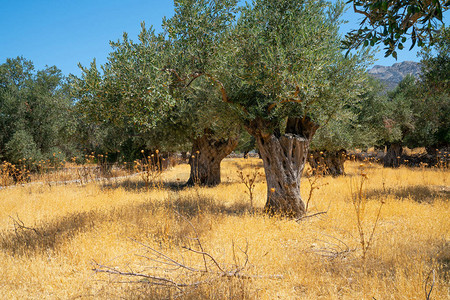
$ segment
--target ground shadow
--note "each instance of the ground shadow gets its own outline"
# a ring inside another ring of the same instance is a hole
[[[100,188],[107,189],[113,189],[122,188],[127,191],[136,192],[140,192],[157,188],[164,189],[172,191],[179,191],[184,189],[188,186],[183,182],[178,181],[174,182],[164,182],[146,183],[142,180],[136,180],[126,179],[119,182],[107,182],[102,184]]]
[[[234,166],[236,170],[240,170],[250,168],[262,168],[264,167],[262,159],[255,162],[254,160],[250,161],[244,160],[244,161],[236,162],[238,161],[231,161],[227,163],[231,163]],[[243,162],[245,163],[243,164],[242,162]]]
[[[377,198],[385,196],[392,195],[399,199],[410,199],[416,202],[421,203],[432,203],[438,198],[448,201],[450,200],[450,190],[448,187],[438,186],[430,186],[421,185],[417,186],[410,186],[397,188],[379,189],[370,190],[366,193],[367,198]]]
[[[162,189],[177,192],[188,188],[192,188],[194,186],[186,184],[186,182],[178,181],[170,181],[160,182],[148,184],[141,180],[133,180],[128,179],[118,182],[108,182],[101,184],[101,189],[113,189],[122,188],[127,191],[132,192],[143,192],[148,190],[157,189]],[[241,181],[237,180],[235,181],[223,181],[219,184],[222,186],[228,186],[241,183]],[[209,186],[202,186],[202,188],[206,188]]]
[[[72,238],[78,233],[93,227],[98,216],[98,212],[84,212],[69,215],[47,223],[43,223],[32,227],[22,222],[19,217],[11,217],[11,221],[14,225],[14,229],[0,232],[0,249],[1,249],[13,255],[21,255],[32,252],[39,252],[50,249],[53,249],[62,242]]]
[[[44,253],[49,250],[57,250],[60,245],[73,239],[77,234],[91,230],[105,222],[121,222],[132,225],[146,231],[155,238],[164,240],[167,233],[161,229],[160,220],[151,217],[162,209],[167,218],[182,218],[186,224],[178,228],[173,229],[171,235],[175,242],[182,242],[188,230],[195,230],[201,233],[202,227],[199,223],[199,228],[193,229],[189,220],[200,219],[196,217],[202,214],[222,215],[242,215],[250,212],[251,208],[249,202],[237,202],[232,205],[225,205],[208,196],[193,193],[189,195],[171,195],[166,201],[156,201],[150,200],[140,204],[130,205],[112,209],[107,211],[94,211],[71,214],[51,221],[43,222],[34,225],[24,224],[18,216],[10,218],[15,228],[13,229],[0,231],[0,249],[12,255],[18,255]]]

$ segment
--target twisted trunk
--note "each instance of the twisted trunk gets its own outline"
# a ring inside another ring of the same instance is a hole
[[[392,143],[387,145],[387,151],[383,159],[384,167],[388,167],[397,168],[400,166],[401,158],[403,151],[402,144],[400,143]]]
[[[204,186],[213,186],[217,185],[221,182],[220,171],[220,162],[235,149],[238,143],[238,138],[218,139],[213,137],[212,133],[205,131],[204,135],[198,138],[194,139],[189,163],[191,167],[189,180],[188,180],[187,185],[193,185],[198,184]]]
[[[338,176],[346,174],[345,173],[344,169],[344,165],[346,158],[347,151],[343,149],[338,151],[312,151],[308,158],[308,161],[313,169],[313,171],[325,174],[329,174],[333,176]]]
[[[278,131],[270,131],[270,123],[260,119],[253,120],[246,129],[256,138],[256,140],[260,154],[263,160],[267,185],[267,200],[265,206],[265,212],[269,214],[275,214],[295,218],[300,217],[306,213],[305,209],[305,205],[300,196],[300,179],[306,162],[311,139],[318,127],[315,123],[311,122],[308,118],[289,118],[285,132],[282,136]]]

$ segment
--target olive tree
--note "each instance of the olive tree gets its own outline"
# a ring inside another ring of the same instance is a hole
[[[421,75],[414,92],[411,96],[415,99],[412,109],[414,117],[415,128],[414,132],[406,136],[406,144],[411,147],[425,147],[430,155],[436,155],[436,149],[448,147],[450,143],[450,38],[450,28],[442,27],[434,45],[425,47],[420,53],[422,70]]]
[[[300,180],[307,158],[312,138],[321,124],[325,124],[339,111],[356,98],[362,86],[364,67],[363,56],[352,56],[346,59],[341,52],[338,30],[338,19],[343,9],[343,3],[332,4],[325,2],[296,0],[286,1],[255,0],[243,7],[237,24],[228,44],[222,49],[223,56],[227,58],[229,67],[220,74],[221,81],[227,88],[227,101],[240,115],[241,121],[249,133],[254,137],[264,163],[267,185],[267,201],[264,209],[269,213],[295,217],[302,216],[305,212],[305,205],[300,196]]]
[[[26,158],[29,162],[52,158],[54,154],[62,158],[71,155],[75,150],[71,140],[72,110],[73,106],[66,81],[60,70],[54,66],[39,70],[35,70],[32,62],[22,57],[7,59],[5,63],[0,65],[0,159],[16,163]]]
[[[371,131],[367,123],[363,122],[359,122],[357,114],[350,110],[346,110],[334,116],[329,122],[318,129],[312,140],[310,154],[308,158],[308,162],[315,172],[336,176],[345,175],[344,163],[347,157],[347,150],[358,148],[363,149],[375,144],[375,132]]]
[[[201,183],[199,184],[214,185],[220,183],[220,162],[237,146],[239,126],[236,126],[234,114],[228,109],[222,100],[224,96],[224,87],[214,76],[214,71],[226,67],[219,53],[220,48],[226,47],[225,43],[235,19],[237,0],[229,0],[212,1],[204,0],[179,0],[175,3],[175,13],[173,17],[163,22],[163,26],[168,34],[168,40],[170,44],[169,60],[165,71],[171,73],[172,85],[176,91],[187,104],[188,110],[182,118],[191,117],[192,119],[189,135],[192,141],[191,159],[190,160],[191,170],[188,184]]]
[[[191,166],[189,184],[215,185],[220,183],[220,162],[236,147],[238,139],[238,128],[233,121],[233,116],[223,103],[221,87],[212,75],[212,70],[221,67],[221,57],[216,54],[234,19],[236,2],[232,0],[211,1],[177,0],[175,4],[175,13],[173,18],[163,20],[163,32],[158,34],[142,25],[142,30],[138,42],[130,41],[125,33],[122,41],[111,43],[113,50],[100,73],[95,65],[83,69],[83,77],[77,85],[80,92],[81,104],[99,122],[109,122],[123,127],[132,128],[138,135],[142,136],[152,149],[180,150],[188,144],[192,145],[190,162]]]
[[[415,127],[412,106],[414,105],[417,79],[411,75],[407,75],[398,85],[394,90],[388,93],[379,106],[382,117],[383,126],[380,135],[380,140],[386,147],[387,151],[383,159],[383,163],[385,167],[399,167],[401,161],[401,157],[403,153],[404,139],[407,135],[414,131]]]

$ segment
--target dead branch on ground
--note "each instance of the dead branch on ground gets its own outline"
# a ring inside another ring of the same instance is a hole
[[[234,264],[230,266],[220,262],[215,256],[206,250],[202,243],[198,233],[195,227],[188,218],[176,212],[177,215],[188,223],[193,228],[195,235],[191,240],[195,241],[195,245],[185,245],[180,248],[178,259],[172,256],[134,239],[130,239],[134,242],[140,245],[146,254],[137,256],[151,263],[151,266],[139,266],[142,270],[136,271],[132,270],[124,271],[118,268],[94,262],[94,266],[93,271],[97,273],[104,273],[132,278],[137,280],[125,281],[128,283],[140,283],[149,285],[153,287],[166,288],[175,290],[182,294],[201,285],[209,283],[225,278],[235,278],[245,280],[262,278],[277,279],[281,279],[283,275],[255,275],[246,273],[249,265],[248,244],[247,241],[244,250],[235,244],[233,240],[232,244],[233,258]],[[198,259],[194,258],[200,255],[202,263],[198,265]],[[240,263],[239,256],[243,257],[243,263]],[[197,263],[188,263],[187,258]]]

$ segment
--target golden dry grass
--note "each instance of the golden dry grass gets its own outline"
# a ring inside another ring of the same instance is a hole
[[[217,278],[216,273],[204,274],[201,278],[211,280],[195,289],[186,289],[182,297],[189,299],[425,299],[432,283],[431,299],[449,299],[450,211],[448,171],[436,169],[384,169],[377,165],[364,164],[363,171],[369,178],[364,184],[365,206],[363,229],[368,236],[373,228],[380,203],[384,202],[371,246],[363,260],[352,199],[352,195],[361,179],[359,163],[346,162],[347,176],[338,178],[326,177],[319,179],[320,189],[314,190],[308,214],[327,211],[327,213],[297,221],[265,216],[259,212],[265,203],[266,189],[262,178],[258,179],[255,191],[255,213],[251,212],[245,185],[239,182],[237,169],[250,173],[256,169],[262,172],[260,160],[226,159],[222,165],[222,185],[212,188],[179,188],[179,183],[187,180],[189,170],[187,165],[177,166],[163,174],[163,185],[147,191],[137,177],[122,181],[59,186],[31,185],[0,190],[0,261],[3,269],[0,275],[0,296],[5,299],[156,299],[177,296],[177,291],[151,287],[144,283],[122,283],[136,278],[92,272],[95,262],[122,270],[173,277],[180,282],[192,282],[198,279],[193,273],[171,275],[165,270],[150,268],[158,263],[145,258],[151,255],[139,242],[179,260],[182,256],[185,264],[201,268],[204,263],[202,256],[182,248],[187,245],[198,250],[194,237],[198,235],[205,251],[212,255],[224,269],[233,271],[244,264],[246,251],[249,264],[240,272],[252,278]],[[308,180],[302,180],[302,195],[307,199],[309,191]]]

